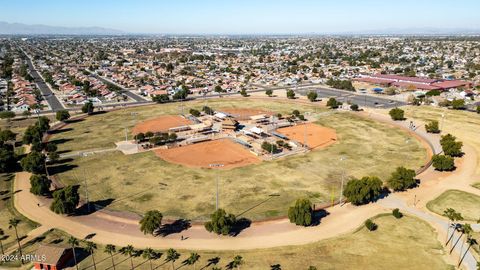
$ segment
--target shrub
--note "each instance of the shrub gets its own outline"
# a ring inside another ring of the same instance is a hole
[[[404,114],[404,110],[403,110],[399,108],[394,108],[389,111],[389,115],[391,116],[392,120],[397,121],[405,120]]]
[[[399,219],[403,217],[403,215],[398,208],[394,209],[393,208],[392,214],[395,218]]]
[[[290,222],[300,226],[310,226],[312,223],[313,211],[311,202],[307,199],[298,199],[295,203],[295,205],[290,207],[288,211],[288,215]]]
[[[273,95],[273,90],[269,89],[268,88],[265,92],[266,95],[270,97]]]
[[[436,133],[434,134],[440,133],[439,125],[438,121],[434,120],[433,119],[430,123],[426,124],[425,123],[425,128],[428,133]]]
[[[434,168],[439,171],[453,171],[455,168],[454,162],[454,158],[450,156],[444,155],[434,155],[432,159],[432,163]]]
[[[189,113],[194,116],[197,117],[199,117],[201,114],[201,112],[197,110],[192,108],[193,109],[190,109]]]
[[[94,106],[92,102],[89,102],[85,103],[82,107],[82,109],[81,109],[83,113],[92,114],[94,110]]]
[[[168,94],[162,94],[160,95],[154,95],[156,96],[152,97],[152,101],[159,103],[166,103],[170,101],[170,96],[169,98]]]
[[[356,104],[352,104],[350,107],[351,110],[354,111],[359,111],[359,106]]]
[[[310,91],[309,93],[308,91],[307,98],[312,102],[317,101],[315,100],[319,97],[318,96],[317,92],[314,91]]]
[[[465,108],[465,101],[462,99],[456,99],[451,102],[451,104],[452,108],[456,110],[464,110]]]
[[[365,226],[369,231],[373,231],[377,229],[377,224],[374,223],[371,219],[367,219],[364,224],[365,224]]]
[[[326,106],[332,109],[336,109],[339,108],[342,104],[343,103],[339,102],[334,98],[330,98],[327,102]]]
[[[56,112],[56,118],[58,121],[62,121],[62,122],[69,119],[70,117],[70,115],[68,111],[66,110],[61,110]]]
[[[440,143],[442,147],[444,154],[453,157],[459,157],[463,155],[462,149],[463,143],[459,141],[456,141],[456,137],[450,134],[448,134],[441,137]]]
[[[293,90],[289,89],[286,94],[288,99],[294,99],[295,97],[295,92]]]

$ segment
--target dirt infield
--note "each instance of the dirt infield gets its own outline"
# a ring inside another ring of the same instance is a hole
[[[209,164],[224,164],[223,169],[228,169],[259,163],[262,161],[240,145],[228,139],[221,139],[219,140],[210,141],[169,149],[161,149],[155,150],[156,155],[169,162],[179,164],[190,167],[203,168],[209,168]]]
[[[310,123],[306,124],[299,125],[283,128],[278,129],[277,131],[291,139],[303,144],[304,143],[305,133],[308,147],[313,149],[318,148],[322,148],[330,145],[336,142],[337,138],[336,131],[332,129],[320,126],[320,125]]]
[[[137,134],[141,132],[145,133],[149,131],[152,132],[167,132],[170,128],[177,127],[185,125],[189,125],[193,123],[191,121],[180,116],[166,115],[167,116],[162,116],[155,118],[147,120],[138,124],[133,128],[132,133]]]
[[[237,120],[249,120],[251,116],[263,114],[268,115],[272,115],[275,113],[259,109],[245,109],[239,108],[241,109],[231,108],[222,108],[218,111],[224,112],[230,114]]]

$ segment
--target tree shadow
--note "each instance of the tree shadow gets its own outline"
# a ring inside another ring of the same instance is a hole
[[[75,119],[70,119],[65,122],[65,123],[70,124],[81,122],[85,120],[84,118],[79,118]]]
[[[107,113],[107,111],[95,111],[91,113],[90,112],[89,116],[99,115]]]
[[[251,223],[252,223],[251,220],[250,220],[246,218],[241,218],[237,220],[235,224],[232,228],[229,234],[229,235],[234,237],[239,235],[242,231],[249,227],[250,227]]]
[[[74,129],[72,128],[60,128],[62,129],[57,129],[48,131],[48,134],[53,135],[60,134],[66,132],[72,131]]]
[[[205,269],[211,266],[216,265],[220,262],[220,257],[215,257],[211,258],[207,260],[207,264],[201,268],[199,269],[201,270]]]
[[[47,168],[49,175],[54,175],[59,174],[70,171],[71,170],[78,167],[77,165],[67,164],[59,164],[61,165],[50,166]]]
[[[60,150],[62,151],[57,151],[57,152],[59,155],[71,152],[71,150]]]
[[[113,198],[109,198],[109,199],[94,201],[87,203],[84,204],[75,210],[75,216],[79,216],[88,215],[103,209],[111,204],[114,200]]]
[[[66,143],[67,142],[71,141],[74,139],[66,138],[60,138],[62,139],[57,139],[49,141],[49,143],[52,143],[57,145]]]
[[[61,159],[57,161],[54,163],[52,163],[58,165],[62,164],[69,163],[75,160],[72,158],[64,158],[62,159]]]
[[[314,211],[312,215],[312,222],[311,226],[316,226],[320,225],[322,219],[330,214],[329,212],[324,209],[320,209],[315,211]]]
[[[75,247],[75,254],[77,262],[77,266],[78,265],[83,261],[91,255],[84,249],[80,247]],[[75,269],[75,262],[73,256],[73,251],[70,247],[69,252],[72,252],[72,257],[65,265],[67,269]],[[86,268],[83,269],[88,269],[90,266]]]
[[[191,223],[190,220],[181,219],[177,219],[179,220],[175,220],[173,223],[167,224],[163,224],[157,231],[155,235],[164,237],[173,234],[179,233],[191,227]]]

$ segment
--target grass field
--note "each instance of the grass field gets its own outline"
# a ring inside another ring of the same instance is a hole
[[[404,131],[348,113],[319,114],[317,124],[336,129],[339,142],[324,149],[297,156],[229,170],[214,171],[207,169],[194,169],[168,163],[160,159],[152,152],[126,156],[119,152],[112,152],[74,159],[51,168],[49,172],[57,174],[62,183],[83,185],[84,173],[87,178],[91,201],[114,199],[113,203],[109,205],[110,209],[135,211],[140,213],[152,209],[160,209],[166,217],[174,218],[180,217],[204,221],[214,209],[215,185],[216,176],[220,181],[220,206],[235,214],[253,219],[259,219],[285,215],[290,204],[299,197],[309,197],[315,203],[329,202],[332,194],[337,198],[343,167],[347,176],[377,175],[383,179],[387,178],[396,167],[402,165],[416,169],[425,163],[427,153],[418,141],[412,139],[409,145],[405,143],[409,135]],[[123,133],[123,123],[135,124],[133,120],[125,121],[125,117],[131,118],[131,113],[136,111],[138,120],[150,118],[163,114],[178,112],[178,104],[170,105],[152,106],[112,112],[90,117],[83,121],[66,126],[65,130],[53,136],[52,140],[64,142],[59,146],[63,151],[108,147],[112,147],[115,140],[121,140]],[[212,107],[237,107],[260,108],[285,114],[295,109],[314,112],[315,108],[304,105],[276,102],[218,100],[207,103]],[[185,103],[199,108],[204,102]],[[340,163],[340,156],[346,157],[344,164]],[[280,196],[269,196],[276,193]]]
[[[441,129],[443,121],[443,128],[444,132],[449,133],[475,148],[478,156],[480,156],[480,141],[479,139],[480,115],[472,112],[455,110],[449,110],[442,108],[427,106],[408,106],[403,108],[406,112],[406,117],[413,120],[413,121],[418,120],[425,122],[432,120],[437,120],[440,124]],[[477,171],[480,175],[480,158],[478,161]],[[445,116],[442,122],[442,114],[446,115]]]
[[[9,248],[11,246],[16,244],[15,233],[13,229],[9,229],[8,223],[11,218],[16,218],[22,221],[20,223],[18,226],[19,237],[23,237],[31,230],[36,227],[37,224],[23,217],[17,212],[13,206],[12,189],[14,178],[14,174],[0,174],[0,228],[4,230],[5,234],[8,236],[3,242],[5,248]]]
[[[463,217],[466,221],[476,221],[480,219],[480,196],[458,190],[448,190],[433,200],[427,203],[427,208],[431,211],[443,216],[443,211],[448,208],[452,208],[461,213]]]
[[[20,139],[22,135],[28,126],[33,125],[37,121],[37,117],[32,115],[27,119],[28,118],[17,120],[13,120],[9,121],[5,119],[0,119],[0,129],[9,129],[18,134],[17,139]],[[55,120],[55,116],[53,115],[48,116],[52,124]]]
[[[270,269],[270,265],[280,264],[283,269],[306,269],[310,266],[314,266],[318,269],[360,269],[364,270],[383,269],[418,269],[427,270],[454,269],[443,261],[444,252],[442,246],[436,239],[436,233],[427,223],[415,218],[407,216],[398,220],[389,215],[385,215],[374,218],[374,222],[378,224],[378,229],[372,233],[363,227],[354,232],[341,236],[306,245],[244,251],[212,252],[194,251],[201,255],[195,269],[211,269],[212,266],[205,268],[209,260],[218,256],[219,262],[217,266],[226,269],[226,265],[237,255],[243,256],[244,263],[240,269]],[[106,269],[111,267],[111,260],[108,254],[103,252],[104,247],[100,245],[94,256],[97,263],[97,269]],[[58,231],[54,231],[46,234],[42,242],[47,243],[63,241],[65,244],[66,235]],[[114,257],[118,270],[125,270],[130,269],[130,261],[128,257],[117,253]],[[181,267],[183,261],[188,257],[191,251],[179,250],[181,256],[175,263],[176,269],[193,269],[192,265]],[[171,263],[165,261],[165,253],[159,259],[152,262],[154,269],[171,269]],[[144,270],[150,269],[149,263],[141,257],[135,257],[134,261],[135,269]],[[93,269],[91,257],[86,257],[80,263],[80,269]],[[33,252],[38,245],[33,244],[26,248],[27,252]]]

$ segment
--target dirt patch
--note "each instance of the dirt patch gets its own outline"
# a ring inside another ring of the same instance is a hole
[[[260,159],[251,153],[242,146],[228,139],[221,139],[219,140],[209,141],[176,148],[155,150],[155,153],[161,158],[169,162],[179,164],[190,167],[203,168],[210,168],[208,164],[224,164],[223,169],[227,169],[245,166],[252,164],[261,163]]]
[[[303,144],[306,136],[306,143],[308,147],[313,149],[326,147],[336,142],[337,140],[337,136],[335,130],[321,126],[316,124],[308,123],[309,124],[304,124],[283,128],[278,129],[277,131],[291,139]]]
[[[167,132],[170,128],[193,124],[191,121],[180,116],[166,115],[167,116],[162,116],[152,119],[147,120],[138,124],[133,128],[132,133],[134,134],[150,132]]]
[[[259,109],[245,109],[225,108],[221,108],[223,109],[219,109],[219,111],[224,112],[230,114],[237,120],[249,120],[251,116],[263,114],[271,116],[275,113]]]

